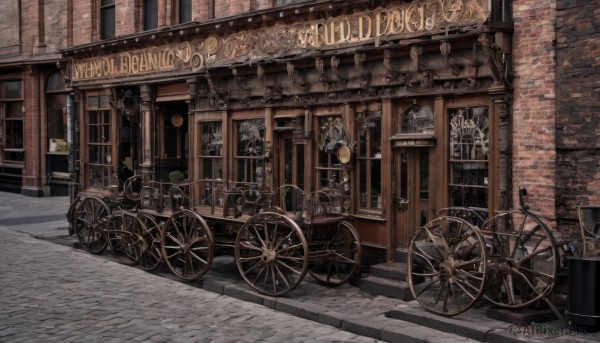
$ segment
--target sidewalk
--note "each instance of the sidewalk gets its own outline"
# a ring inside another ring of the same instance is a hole
[[[331,288],[318,284],[308,275],[296,289],[284,297],[276,298],[260,295],[250,289],[241,278],[232,256],[216,256],[208,272],[201,280],[185,284],[261,305],[283,312],[365,336],[393,342],[600,342],[600,333],[577,332],[578,328],[566,326],[557,321],[540,324],[521,326],[488,318],[486,312],[490,305],[486,304],[451,318],[446,318],[427,312],[415,301],[410,302],[361,292],[358,287],[347,284],[337,288]],[[0,192],[0,209],[6,209],[0,216],[0,225],[60,244],[73,247],[77,245],[67,233],[66,213],[69,199],[65,197],[41,198],[30,198],[19,195]],[[166,267],[160,267],[156,273],[177,283],[183,283],[175,278]],[[110,253],[105,253],[102,257],[110,259]],[[61,214],[64,218],[54,220]],[[13,208],[9,216],[6,211]],[[48,217],[51,221],[43,222]]]

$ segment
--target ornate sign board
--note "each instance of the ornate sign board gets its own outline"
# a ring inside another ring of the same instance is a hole
[[[413,36],[450,25],[456,26],[477,23],[483,23],[489,14],[485,0],[427,0],[400,4],[371,11],[335,17],[329,19],[288,25],[280,24],[252,31],[245,31],[221,37],[213,35],[204,39],[133,50],[127,52],[72,61],[70,78],[74,81],[113,77],[130,76],[166,72],[176,70],[197,72],[210,65],[231,63],[256,62],[283,52],[300,49],[337,48],[345,44],[362,43],[386,37]]]

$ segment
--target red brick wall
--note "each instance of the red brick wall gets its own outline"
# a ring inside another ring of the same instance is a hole
[[[558,97],[557,132],[557,157],[558,161],[557,178],[557,215],[565,226],[577,227],[577,207],[583,205],[600,205],[600,27],[600,13],[597,2],[580,0],[558,0],[557,5],[557,76],[558,82],[557,93]]]
[[[555,134],[556,106],[555,37],[556,0],[523,0],[514,2],[514,24],[513,47],[515,75],[514,92],[513,123],[513,206],[518,206],[517,190],[519,186],[526,187],[529,193],[528,203],[533,211],[541,214],[546,220],[555,221],[555,208],[556,157]]]
[[[74,46],[86,44],[90,43],[92,40],[92,20],[96,18],[92,14],[92,1],[81,1],[73,0],[73,32],[74,30],[73,39],[73,44]],[[123,2],[119,2],[120,5]]]

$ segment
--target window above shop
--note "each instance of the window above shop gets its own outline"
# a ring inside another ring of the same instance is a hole
[[[184,23],[192,21],[192,0],[176,0],[177,4],[178,12],[177,11],[178,16],[177,20],[174,22],[179,23]]]
[[[144,0],[143,7],[143,30],[145,31],[155,29],[158,27],[158,0]]]
[[[107,39],[115,37],[115,0],[101,0],[100,15],[101,24],[100,22],[101,29],[100,30],[101,39]]]

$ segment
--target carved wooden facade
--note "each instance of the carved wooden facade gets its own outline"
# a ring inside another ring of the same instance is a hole
[[[64,73],[79,96],[80,151],[82,188],[102,187],[118,182],[118,171],[137,170],[164,179],[174,170],[182,171],[190,181],[207,181],[197,192],[196,206],[225,206],[223,197],[216,201],[201,196],[220,180],[262,182],[272,189],[288,182],[311,191],[322,190],[337,196],[336,210],[353,217],[364,245],[381,254],[365,255],[389,260],[395,248],[405,248],[416,227],[444,207],[456,205],[483,207],[492,210],[508,206],[511,190],[510,171],[511,26],[493,22],[488,0],[432,0],[424,1],[356,1],[355,7],[319,1],[245,14],[226,20],[190,24],[68,49],[63,52]]]

